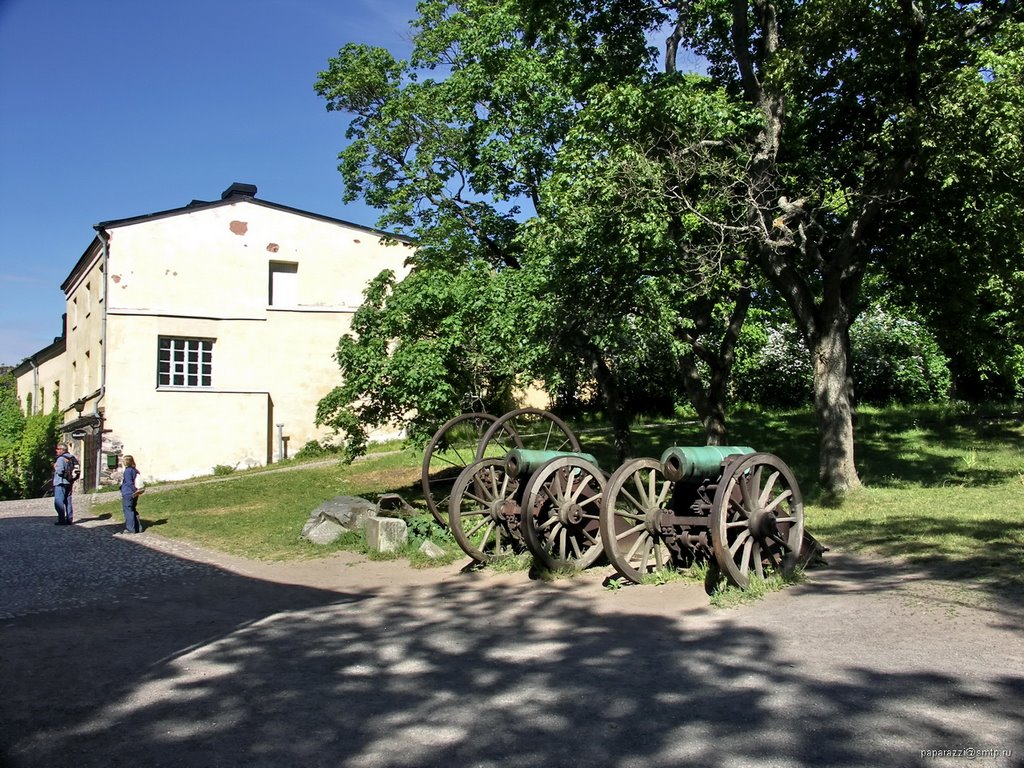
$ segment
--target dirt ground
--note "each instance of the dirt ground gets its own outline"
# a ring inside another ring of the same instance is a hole
[[[961,765],[970,758],[985,765],[1024,765],[1024,596],[1011,594],[995,599],[929,571],[837,552],[804,583],[737,609],[713,609],[700,585],[681,583],[607,590],[601,585],[611,571],[600,567],[577,578],[544,582],[520,573],[411,568],[402,561],[373,562],[345,553],[313,561],[267,564],[211,552],[149,533],[127,537],[112,520],[85,520],[72,528],[56,527],[47,505],[31,503],[0,504],[0,764],[17,768],[76,766],[889,766]]]

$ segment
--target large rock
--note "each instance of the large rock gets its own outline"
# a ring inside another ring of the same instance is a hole
[[[366,523],[366,539],[368,548],[380,552],[392,552],[401,549],[408,541],[408,533],[406,521],[398,518],[370,517]]]
[[[366,520],[378,513],[377,505],[364,498],[349,496],[339,496],[328,500],[322,504],[312,513],[302,529],[301,537],[318,544],[330,544],[346,532],[364,529]]]

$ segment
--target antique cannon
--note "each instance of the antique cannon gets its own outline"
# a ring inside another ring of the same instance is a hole
[[[576,452],[513,449],[504,457],[484,457],[466,467],[455,483],[450,497],[449,523],[453,536],[465,552],[479,562],[487,562],[495,557],[528,549],[542,564],[551,569],[589,567],[601,554],[603,549],[600,534],[600,505],[606,482],[592,455]]]
[[[427,444],[422,465],[421,480],[425,501],[434,518],[442,525],[448,525],[448,508],[453,486],[462,471],[471,463],[487,456],[504,456],[513,448],[578,451],[580,447],[577,439],[566,423],[549,412],[535,408],[520,408],[499,417],[484,413],[466,413],[451,419],[440,427]]]
[[[644,458],[628,461],[609,478],[600,516],[600,528],[606,556],[620,575],[638,584],[652,570],[687,566],[703,560],[718,568],[732,584],[746,589],[752,573],[763,578],[774,571],[789,574],[797,564],[804,538],[802,497],[795,478],[787,465],[776,456],[744,446],[669,447],[659,460]]]
[[[803,501],[796,479],[781,458],[746,446],[697,446],[668,448],[659,460],[644,457],[626,462],[607,479],[592,456],[580,452],[579,442],[567,424],[545,410],[525,407],[499,417],[469,413],[447,422],[433,437],[424,456],[422,480],[425,498],[434,516],[448,525],[463,551],[479,562],[528,549],[548,568],[588,567],[604,553],[619,575],[638,583],[651,571],[708,562],[735,585],[746,588],[751,574],[789,573],[796,567],[826,550],[803,530]]]
[[[523,407],[498,418],[484,414],[465,414],[444,424],[429,442],[423,461],[422,483],[427,504],[436,518],[447,523],[460,547],[477,561],[486,562],[499,555],[528,549],[549,568],[589,566],[601,553],[599,510],[605,477],[592,456],[580,453],[579,440],[564,421],[542,409]]]

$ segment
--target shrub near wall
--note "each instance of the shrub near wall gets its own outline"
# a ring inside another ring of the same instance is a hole
[[[58,440],[61,421],[59,412],[55,411],[49,414],[37,414],[26,418],[23,432],[16,442],[0,447],[0,500],[40,497],[45,485],[52,477],[55,446]]]

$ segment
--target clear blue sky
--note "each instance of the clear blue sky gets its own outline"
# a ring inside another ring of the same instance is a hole
[[[415,15],[416,0],[180,0],[174,3],[133,0],[0,0],[0,364],[15,364],[54,341],[65,305],[59,286],[93,238],[95,223],[178,207],[194,199],[214,200],[234,181],[256,184],[262,199],[372,226],[377,213],[360,205],[344,206],[336,155],[344,144],[345,117],[328,111],[312,89],[317,74],[345,42],[361,42],[385,46],[403,57],[408,52],[409,22]]]

